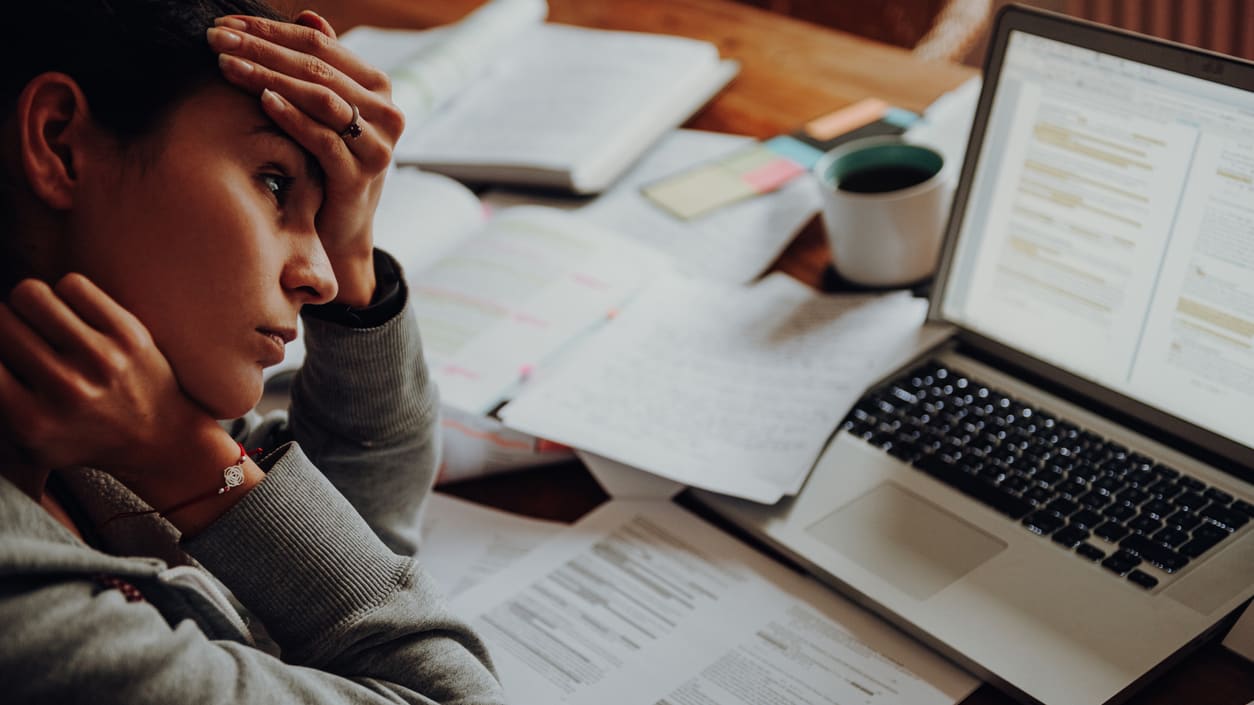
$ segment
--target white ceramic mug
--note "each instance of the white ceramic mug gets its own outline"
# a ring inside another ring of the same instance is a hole
[[[814,172],[823,193],[823,218],[836,272],[844,279],[855,284],[873,287],[901,286],[919,282],[934,274],[953,195],[954,176],[939,151],[923,145],[908,143],[897,137],[878,136],[852,140],[823,155],[815,165]],[[922,180],[902,188],[883,190],[892,180],[883,181],[871,191],[851,191],[841,185],[852,185],[850,177],[866,177],[868,171],[885,168],[907,168],[919,170]]]

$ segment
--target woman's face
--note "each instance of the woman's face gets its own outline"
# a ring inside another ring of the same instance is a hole
[[[85,274],[147,325],[158,347],[166,355],[184,391],[220,419],[242,415],[261,398],[263,368],[282,360],[284,343],[294,336],[301,305],[327,302],[337,293],[334,276],[313,224],[323,195],[316,165],[261,112],[257,99],[216,81],[178,105],[155,141],[156,147],[142,165],[134,155],[120,155],[113,166],[83,175],[83,195],[70,213],[70,270]]]

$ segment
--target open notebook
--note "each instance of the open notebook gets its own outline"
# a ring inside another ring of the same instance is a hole
[[[495,0],[458,24],[425,32],[358,28],[344,35],[344,44],[367,61],[386,70],[393,78],[397,103],[406,113],[408,125],[396,151],[397,160],[467,181],[541,186],[579,193],[597,193],[605,189],[667,131],[679,125],[727,83],[739,69],[737,63],[720,59],[717,48],[708,42],[666,35],[598,30],[542,22],[545,3],[532,0]]]

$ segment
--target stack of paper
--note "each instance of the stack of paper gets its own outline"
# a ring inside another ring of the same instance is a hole
[[[837,703],[872,703],[878,705],[949,705],[971,693],[979,682],[904,635],[815,582],[785,568],[670,503],[612,501],[451,602],[453,610],[471,623],[487,642],[509,702],[614,705],[833,705]]]

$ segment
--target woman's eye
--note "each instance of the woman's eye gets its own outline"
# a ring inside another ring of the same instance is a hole
[[[293,178],[279,174],[262,174],[260,178],[264,186],[271,194],[276,199],[276,203],[281,207],[285,205],[288,196],[291,190],[294,180]]]

